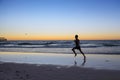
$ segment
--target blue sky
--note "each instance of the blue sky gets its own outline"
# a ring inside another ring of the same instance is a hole
[[[45,37],[54,38],[52,37],[64,39],[66,35],[66,39],[71,39],[73,34],[73,37],[76,33],[77,34],[81,35],[81,39],[120,39],[120,30],[119,32],[120,26],[120,0],[0,0],[0,36],[4,36],[8,38],[9,39],[47,39],[43,37]],[[24,37],[26,36],[27,33],[28,37]],[[17,37],[20,36],[19,38]]]

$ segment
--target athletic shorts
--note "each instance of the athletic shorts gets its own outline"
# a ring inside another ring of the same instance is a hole
[[[75,49],[80,49],[80,46],[76,46],[76,47],[73,48]]]

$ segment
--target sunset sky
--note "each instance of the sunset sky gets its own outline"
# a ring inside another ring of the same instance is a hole
[[[0,37],[5,37],[9,40],[69,40],[74,39],[74,34],[78,34],[80,39],[85,40],[95,40],[118,39],[120,40],[120,0],[0,0]]]

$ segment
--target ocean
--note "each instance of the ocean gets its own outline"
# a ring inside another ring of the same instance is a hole
[[[0,52],[30,52],[45,53],[58,53],[73,54],[72,50],[71,49],[75,46],[74,41],[70,40],[36,40],[38,41],[34,40],[30,41],[32,40],[9,40],[7,41],[0,42]],[[120,54],[120,40],[81,40],[80,43],[82,51],[86,54]],[[77,53],[79,53],[78,50],[77,51],[76,49]]]

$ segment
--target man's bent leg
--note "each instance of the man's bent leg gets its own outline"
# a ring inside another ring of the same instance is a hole
[[[79,50],[82,54],[84,56],[84,60],[86,60],[86,56],[85,55],[80,48]]]
[[[73,48],[72,50],[74,53],[76,58],[77,54],[75,51],[75,48]]]

